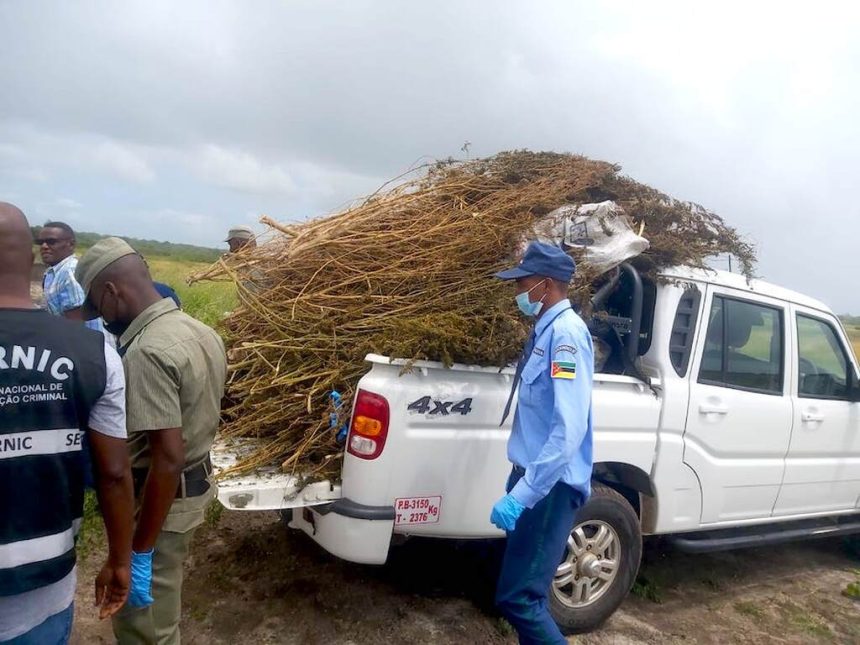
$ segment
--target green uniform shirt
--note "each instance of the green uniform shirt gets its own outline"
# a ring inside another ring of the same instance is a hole
[[[135,319],[118,342],[125,351],[123,358],[126,380],[128,441],[132,468],[148,468],[150,461],[149,444],[145,433],[152,430],[181,428],[185,449],[186,469],[199,463],[208,455],[220,422],[220,407],[226,379],[226,358],[223,343],[214,330],[179,310],[171,299],[164,299],[149,307]],[[208,494],[175,501],[164,524],[164,530],[183,533],[200,524],[206,507],[215,495],[215,485],[213,481]]]

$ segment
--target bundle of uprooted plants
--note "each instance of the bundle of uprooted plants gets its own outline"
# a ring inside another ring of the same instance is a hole
[[[747,272],[753,268],[753,250],[721,218],[697,205],[676,200],[624,176],[617,165],[565,154],[508,151],[487,159],[434,164],[340,213],[289,226],[262,218],[271,229],[260,245],[227,257],[194,279],[232,279],[239,289],[240,305],[223,323],[231,364],[223,437],[263,439],[237,468],[243,471],[279,463],[285,470],[313,477],[336,476],[343,447],[336,442],[337,428],[348,418],[354,388],[367,367],[365,355],[372,352],[393,357],[500,366],[517,359],[527,327],[515,308],[511,287],[492,278],[494,272],[511,264],[534,224],[544,215],[562,205],[614,200],[639,227],[643,226],[651,248],[633,261],[645,273],[673,265],[702,266],[708,256],[733,253]],[[599,278],[581,257],[570,297],[585,303]],[[343,394],[342,406],[335,410],[329,396],[333,390]],[[332,428],[331,412],[339,414]]]

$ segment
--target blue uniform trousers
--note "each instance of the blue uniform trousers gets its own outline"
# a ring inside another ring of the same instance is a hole
[[[522,645],[567,644],[549,612],[548,597],[554,575],[560,563],[578,511],[584,501],[581,493],[565,483],[559,482],[531,509],[526,509],[519,518],[513,531],[509,532],[496,593],[496,603],[504,616],[516,630]],[[523,472],[514,469],[506,486],[508,493],[521,477]]]

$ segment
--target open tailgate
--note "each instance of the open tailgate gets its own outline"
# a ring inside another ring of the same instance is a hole
[[[218,500],[225,507],[231,510],[248,510],[255,511],[289,509],[325,504],[341,497],[341,484],[332,484],[328,481],[319,481],[303,484],[300,477],[284,473],[278,466],[260,468],[249,474],[221,476],[225,472],[235,466],[242,456],[254,450],[258,442],[252,439],[232,440],[218,440],[212,447],[212,460],[213,468],[218,484]]]

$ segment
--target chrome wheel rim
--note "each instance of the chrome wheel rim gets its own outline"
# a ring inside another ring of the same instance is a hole
[[[552,593],[556,599],[568,608],[580,608],[588,606],[596,602],[605,595],[616,579],[621,563],[621,543],[615,530],[608,524],[599,520],[589,520],[574,527],[569,537],[563,561],[558,568],[552,584]]]

